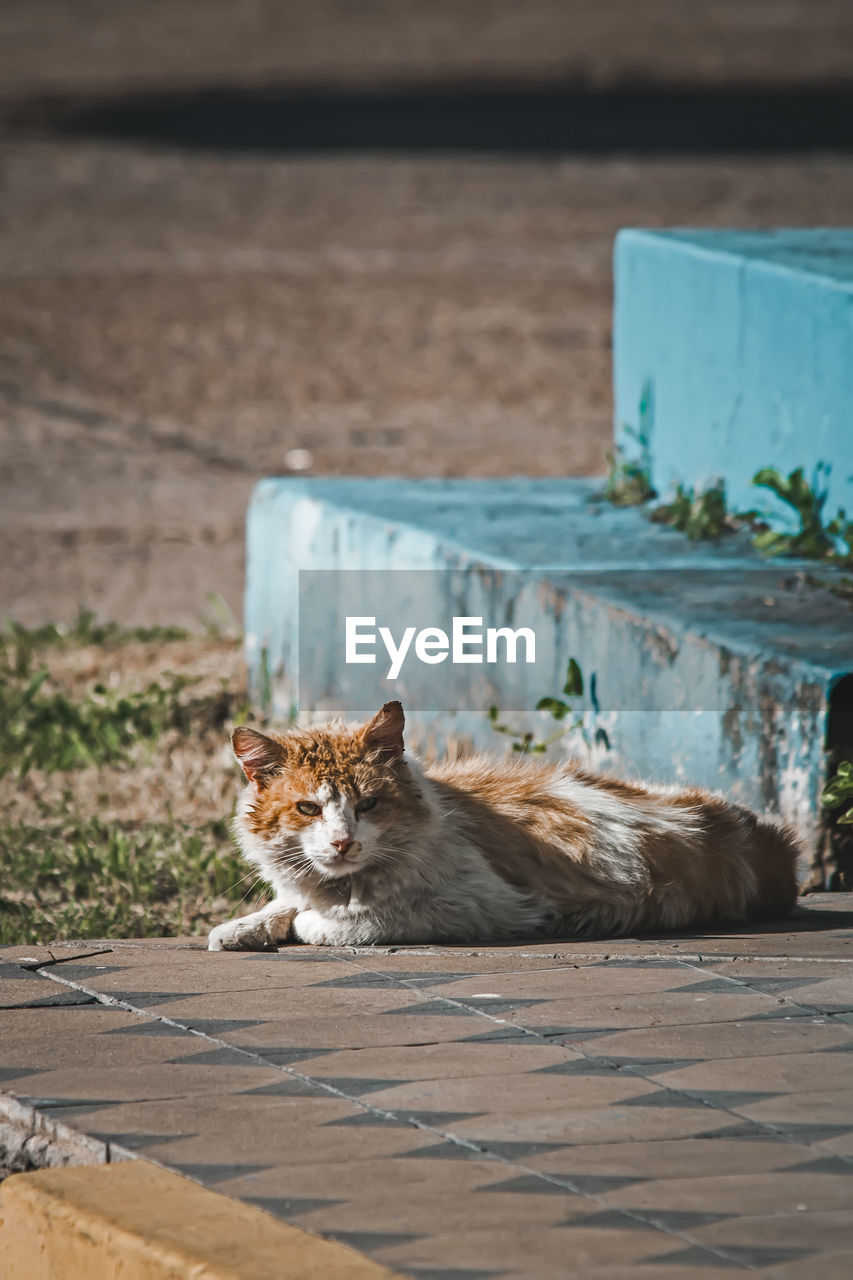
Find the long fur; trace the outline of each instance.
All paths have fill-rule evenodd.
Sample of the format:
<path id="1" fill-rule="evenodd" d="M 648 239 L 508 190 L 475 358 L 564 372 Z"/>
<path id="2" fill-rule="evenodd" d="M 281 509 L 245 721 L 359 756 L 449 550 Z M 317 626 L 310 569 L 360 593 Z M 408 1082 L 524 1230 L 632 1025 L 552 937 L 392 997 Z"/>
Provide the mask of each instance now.
<path id="1" fill-rule="evenodd" d="M 552 764 L 482 755 L 425 768 L 403 755 L 401 707 L 392 702 L 365 727 L 337 724 L 270 737 L 238 729 L 233 744 L 249 780 L 239 804 L 234 826 L 245 858 L 274 889 L 275 899 L 259 913 L 220 926 L 210 934 L 210 948 L 264 948 L 289 940 L 328 945 L 437 942 L 481 943 L 542 937 L 610 936 L 788 916 L 796 900 L 796 841 L 786 827 L 708 791 L 631 784 L 588 772 L 575 762 Z"/>

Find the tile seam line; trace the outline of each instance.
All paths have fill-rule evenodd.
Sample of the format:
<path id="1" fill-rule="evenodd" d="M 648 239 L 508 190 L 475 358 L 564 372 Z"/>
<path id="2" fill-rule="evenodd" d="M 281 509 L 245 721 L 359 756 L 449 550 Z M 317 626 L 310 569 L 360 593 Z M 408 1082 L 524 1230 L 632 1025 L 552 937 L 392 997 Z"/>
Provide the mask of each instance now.
<path id="1" fill-rule="evenodd" d="M 56 983 L 84 992 L 109 1007 L 114 1007 L 176 1028 L 217 1046 L 235 1051 L 252 1060 L 312 1085 L 321 1086 L 332 1096 L 359 1107 L 364 1111 L 388 1119 L 398 1119 L 397 1113 L 383 1110 L 360 1099 L 351 1097 L 341 1090 L 318 1079 L 301 1073 L 286 1065 L 269 1063 L 261 1055 L 255 1054 L 165 1017 L 142 1010 L 114 997 L 107 997 L 59 974 L 49 971 L 41 975 Z M 486 1161 L 490 1160 L 512 1171 L 520 1171 L 576 1195 L 602 1209 L 612 1208 L 609 1202 L 568 1181 L 559 1179 L 481 1148 L 477 1144 L 441 1130 L 404 1117 L 413 1128 L 464 1148 Z M 664 1236 L 698 1247 L 745 1270 L 758 1271 L 759 1268 L 743 1263 L 722 1250 L 695 1239 L 685 1231 L 675 1231 L 663 1226 L 634 1209 L 619 1209 L 628 1217 L 650 1227 Z M 500 1022 L 503 1020 L 486 1018 L 490 1021 Z"/>
<path id="2" fill-rule="evenodd" d="M 796 1140 L 772 1122 L 746 1116 L 730 1107 L 716 1106 L 684 1089 L 680 1089 L 655 1079 L 636 1068 L 628 1067 L 627 1078 L 641 1079 L 652 1086 L 706 1108 L 712 1114 L 718 1114 L 768 1130 L 793 1147 L 804 1147 L 811 1152 L 811 1147 Z M 476 1009 L 436 992 L 431 997 L 470 1012 L 477 1014 L 498 1025 L 514 1028 L 534 1037 L 553 1047 L 568 1047 L 556 1045 L 533 1028 L 528 1028 L 488 1014 L 486 1010 Z M 571 1052 L 576 1052 L 588 1061 L 612 1067 L 616 1071 L 622 1070 L 619 1064 L 605 1055 L 587 1051 L 582 1044 L 573 1045 Z M 700 974 L 705 972 L 696 965 L 687 963 L 686 968 Z M 848 1163 L 853 1164 L 853 1156 L 842 1156 L 838 1157 Z M 365 971 L 380 974 L 380 970 L 369 970 L 364 966 L 357 966 Z M 690 1025 L 705 1026 L 718 1025 L 711 1023 L 699 1023 Z M 402 980 L 400 985 L 412 990 L 408 983 Z M 767 993 L 755 992 L 761 996 Z M 832 1025 L 830 1018 L 827 1025 Z"/>
<path id="3" fill-rule="evenodd" d="M 732 976 L 725 974 L 717 974 L 717 979 L 745 987 L 748 992 L 758 995 L 769 996 L 781 1005 L 803 1010 L 806 1015 L 816 1015 L 827 1020 L 828 1025 L 833 1025 L 834 1014 L 825 1011 L 816 1006 L 797 1000 L 782 992 L 774 996 L 751 985 L 745 978 Z M 687 962 L 687 967 L 692 968 L 698 974 L 704 974 L 708 970 L 700 968 L 696 963 Z M 708 969 L 713 970 L 715 966 L 714 961 L 708 961 Z"/>

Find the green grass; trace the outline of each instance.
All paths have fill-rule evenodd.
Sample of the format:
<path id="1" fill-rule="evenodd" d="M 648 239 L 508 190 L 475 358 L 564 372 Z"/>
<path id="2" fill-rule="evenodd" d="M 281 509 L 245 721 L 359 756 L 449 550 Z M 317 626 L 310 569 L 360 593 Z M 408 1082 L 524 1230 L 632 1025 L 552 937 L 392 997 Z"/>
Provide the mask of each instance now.
<path id="1" fill-rule="evenodd" d="M 141 742 L 154 743 L 166 730 L 196 731 L 206 724 L 221 725 L 229 718 L 239 720 L 249 712 L 245 699 L 222 688 L 220 696 L 188 700 L 182 695 L 199 681 L 193 677 L 165 672 L 160 680 L 151 681 L 141 690 L 113 690 L 100 683 L 82 693 L 72 694 L 57 683 L 45 661 L 52 651 L 95 646 L 109 652 L 127 644 L 144 644 L 156 651 L 163 643 L 188 638 L 188 633 L 178 628 L 123 629 L 114 624 L 98 624 L 90 613 L 82 613 L 75 626 L 65 631 L 52 624 L 31 630 L 8 623 L 0 636 L 0 779 L 10 769 L 22 776 L 34 768 L 50 773 L 127 761 Z"/>
<path id="2" fill-rule="evenodd" d="M 76 938 L 172 936 L 206 930 L 212 920 L 217 899 L 237 903 L 251 886 L 245 867 L 231 847 L 226 822 L 218 820 L 196 830 L 179 823 L 154 822 L 128 828 L 71 811 L 49 813 L 40 824 L 0 824 L 0 862 L 4 871 L 0 885 L 0 944 L 43 943 L 57 937 Z"/>
<path id="3" fill-rule="evenodd" d="M 92 611 L 82 609 L 75 622 L 69 625 L 50 623 L 34 628 L 27 628 L 11 620 L 6 622 L 0 632 L 0 653 L 17 652 L 19 661 L 25 661 L 28 655 L 48 649 L 64 650 L 92 645 L 111 650 L 133 643 L 150 644 L 161 644 L 190 638 L 191 633 L 181 627 L 161 626 L 125 628 L 114 622 L 100 622 Z"/>
<path id="4" fill-rule="evenodd" d="M 232 912 L 252 890 L 254 880 L 232 846 L 225 813 L 210 812 L 205 793 L 196 795 L 180 779 L 209 773 L 216 783 L 211 792 L 227 811 L 240 784 L 221 754 L 230 727 L 246 717 L 249 707 L 234 678 L 236 647 L 223 640 L 194 638 L 181 628 L 121 628 L 84 613 L 70 629 L 49 625 L 29 630 L 9 623 L 0 632 L 0 814 L 0 944 L 42 943 L 57 937 L 133 937 L 202 933 Z M 105 679 L 121 668 L 118 650 L 137 645 L 129 665 L 134 680 L 116 689 L 93 681 L 92 670 Z M 184 672 L 159 674 L 165 646 L 180 639 Z M 212 643 L 214 656 L 205 681 L 193 672 L 196 651 L 202 656 Z M 218 677 L 220 652 L 232 677 Z M 122 808 L 124 797 L 132 797 L 133 815 Z"/>
<path id="5" fill-rule="evenodd" d="M 0 672 L 0 776 L 14 768 L 22 776 L 35 767 L 49 773 L 114 763 L 127 758 L 132 748 L 144 741 L 155 741 L 167 728 L 188 726 L 189 716 L 180 701 L 180 695 L 192 682 L 189 678 L 169 675 L 164 683 L 152 682 L 141 692 L 116 693 L 98 684 L 91 693 L 75 698 L 53 685 L 48 668 L 42 667 L 34 673 L 14 674 Z"/>

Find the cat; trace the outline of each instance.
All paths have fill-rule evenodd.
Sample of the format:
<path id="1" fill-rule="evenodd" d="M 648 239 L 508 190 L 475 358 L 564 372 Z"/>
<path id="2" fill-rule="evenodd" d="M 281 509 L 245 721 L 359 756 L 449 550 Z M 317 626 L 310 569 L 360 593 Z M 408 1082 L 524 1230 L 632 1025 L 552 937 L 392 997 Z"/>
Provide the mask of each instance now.
<path id="1" fill-rule="evenodd" d="M 548 937 L 575 938 L 701 927 L 705 924 L 785 917 L 796 900 L 796 841 L 784 826 L 710 792 L 627 783 L 589 772 L 574 762 L 551 764 L 481 755 L 426 767 L 404 756 L 404 712 L 399 702 L 388 702 L 367 725 L 353 728 L 340 723 L 267 736 L 245 726 L 234 731 L 232 745 L 247 779 L 235 819 L 235 831 L 246 860 L 274 890 L 276 898 L 260 911 L 220 925 L 209 934 L 209 949 L 268 949 L 290 941 L 333 946 L 390 943 L 487 943 Z"/>

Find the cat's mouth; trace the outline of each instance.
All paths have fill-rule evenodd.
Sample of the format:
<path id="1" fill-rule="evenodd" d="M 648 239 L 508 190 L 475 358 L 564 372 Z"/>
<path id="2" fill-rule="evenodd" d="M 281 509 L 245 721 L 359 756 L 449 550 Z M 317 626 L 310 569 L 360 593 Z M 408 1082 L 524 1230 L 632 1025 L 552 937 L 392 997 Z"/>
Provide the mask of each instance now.
<path id="1" fill-rule="evenodd" d="M 318 870 L 325 876 L 329 878 L 339 878 L 351 875 L 362 866 L 363 862 L 361 844 L 353 845 L 343 853 L 336 850 L 331 850 L 321 855 L 315 855 L 313 860 Z"/>

